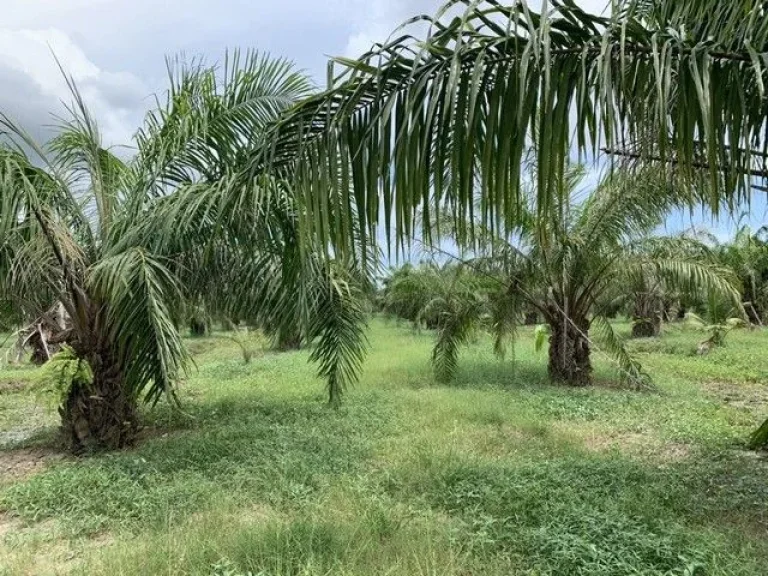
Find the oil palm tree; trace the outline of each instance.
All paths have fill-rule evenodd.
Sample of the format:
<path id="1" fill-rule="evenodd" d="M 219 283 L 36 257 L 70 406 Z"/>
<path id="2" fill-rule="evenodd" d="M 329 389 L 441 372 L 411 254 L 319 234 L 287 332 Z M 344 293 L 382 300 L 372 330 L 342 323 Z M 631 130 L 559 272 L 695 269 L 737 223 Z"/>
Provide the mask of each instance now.
<path id="1" fill-rule="evenodd" d="M 334 246 L 333 255 L 353 251 L 362 242 L 374 242 L 378 223 L 383 223 L 388 236 L 403 242 L 414 236 L 420 221 L 422 238 L 429 240 L 446 208 L 455 226 L 476 222 L 475 216 L 498 231 L 521 223 L 524 196 L 521 161 L 531 145 L 538 164 L 536 218 L 546 221 L 557 208 L 556 196 L 563 188 L 566 166 L 575 149 L 586 156 L 633 159 L 641 165 L 662 164 L 664 177 L 672 170 L 685 184 L 705 182 L 709 192 L 705 199 L 716 212 L 723 205 L 732 207 L 768 182 L 768 99 L 765 92 L 768 81 L 768 19 L 762 0 L 611 0 L 609 15 L 588 14 L 571 0 L 543 0 L 540 11 L 531 10 L 526 0 L 451 0 L 434 16 L 417 16 L 357 60 L 335 59 L 330 66 L 333 80 L 327 90 L 292 109 L 271 130 L 270 143 L 251 157 L 245 180 L 265 170 L 292 180 L 300 204 L 300 228 Z M 332 206 L 342 220 L 357 221 L 359 238 L 332 225 L 325 215 Z M 474 236 L 475 225 L 462 229 L 462 236 Z M 479 210 L 475 211 L 476 188 L 482 190 Z M 426 36 L 413 27 L 428 24 Z"/>
<path id="2" fill-rule="evenodd" d="M 676 310 L 681 301 L 704 300 L 710 297 L 694 283 L 687 283 L 683 285 L 673 282 L 652 268 L 642 267 L 624 269 L 609 294 L 610 302 L 614 307 L 627 309 L 632 320 L 632 337 L 655 337 L 661 334 L 662 323 L 667 320 L 670 307 Z M 675 260 L 707 266 L 720 264 L 716 255 L 709 245 L 695 234 L 687 232 L 674 236 L 651 236 L 640 241 L 631 247 L 627 256 L 634 259 L 639 257 L 651 260 Z M 732 274 L 729 282 L 738 288 L 738 279 Z M 721 275 L 726 275 L 730 269 L 726 266 L 721 265 Z M 726 299 L 730 301 L 733 308 L 732 298 L 727 294 Z"/>
<path id="3" fill-rule="evenodd" d="M 174 271 L 182 280 L 188 298 L 203 303 L 209 314 L 245 319 L 263 329 L 282 349 L 295 348 L 303 342 L 313 344 L 309 359 L 319 364 L 319 374 L 327 380 L 330 405 L 338 405 L 344 388 L 356 379 L 366 346 L 365 327 L 365 294 L 372 282 L 379 261 L 370 244 L 334 259 L 320 257 L 329 247 L 313 235 L 301 233 L 299 226 L 301 209 L 289 180 L 262 172 L 244 181 L 239 177 L 248 158 L 267 143 L 265 128 L 286 108 L 307 95 L 312 86 L 286 62 L 253 57 L 240 64 L 236 56 L 224 69 L 223 77 L 217 69 L 183 65 L 173 77 L 168 100 L 148 117 L 145 127 L 138 135 L 139 155 L 151 169 L 159 186 L 175 192 L 161 195 L 132 234 L 158 253 L 180 255 Z M 331 209 L 325 215 L 333 223 L 339 218 Z M 338 229 L 346 230 L 346 220 Z"/>
<path id="4" fill-rule="evenodd" d="M 768 308 L 768 241 L 766 241 L 766 231 L 764 227 L 755 234 L 747 225 L 739 229 L 732 241 L 719 245 L 716 251 L 719 261 L 724 265 L 733 269 L 739 277 L 742 288 L 742 299 L 751 322 L 755 324 L 763 324 L 765 312 Z"/>
<path id="5" fill-rule="evenodd" d="M 75 451 L 91 447 L 117 448 L 132 442 L 138 429 L 138 400 L 156 402 L 164 396 L 174 399 L 174 382 L 183 374 L 189 360 L 178 330 L 185 303 L 200 301 L 222 308 L 218 296 L 281 292 L 266 305 L 256 306 L 254 297 L 244 300 L 254 314 L 296 320 L 284 303 L 305 297 L 305 313 L 298 318 L 309 339 L 319 339 L 313 355 L 335 393 L 355 374 L 362 348 L 361 317 L 345 268 L 304 258 L 292 284 L 274 270 L 285 250 L 311 249 L 297 235 L 290 241 L 281 227 L 283 220 L 296 221 L 290 198 L 264 195 L 258 181 L 248 182 L 246 196 L 253 204 L 233 206 L 210 201 L 253 149 L 261 144 L 265 126 L 283 110 L 311 91 L 311 84 L 286 61 L 235 53 L 220 67 L 172 64 L 172 83 L 167 100 L 151 113 L 136 139 L 138 152 L 128 161 L 103 146 L 99 129 L 72 81 L 68 78 L 74 101 L 56 136 L 43 147 L 5 115 L 0 121 L 10 144 L 0 147 L 0 289 L 3 299 L 23 300 L 27 309 L 45 310 L 59 302 L 66 312 L 68 326 L 55 336 L 55 342 L 68 345 L 67 358 L 77 363 L 77 375 L 65 390 L 60 409 L 64 438 Z"/>
<path id="6" fill-rule="evenodd" d="M 672 186 L 660 186 L 653 180 L 629 177 L 616 173 L 608 174 L 589 194 L 580 185 L 585 173 L 581 167 L 569 167 L 564 192 L 554 198 L 555 209 L 551 218 L 543 221 L 536 217 L 538 197 L 533 186 L 529 186 L 526 202 L 521 208 L 521 224 L 509 231 L 504 239 L 488 237 L 490 241 L 476 249 L 481 253 L 470 263 L 485 274 L 501 279 L 499 293 L 487 302 L 498 353 L 504 351 L 506 340 L 514 336 L 525 310 L 533 308 L 544 318 L 549 334 L 549 375 L 554 380 L 577 386 L 590 384 L 592 371 L 591 354 L 593 346 L 598 346 L 616 360 L 622 376 L 638 385 L 647 379 L 640 366 L 627 352 L 609 323 L 606 313 L 607 295 L 631 284 L 633 278 L 642 277 L 687 292 L 718 294 L 738 305 L 739 297 L 728 270 L 674 248 L 680 239 L 647 238 L 681 197 Z M 462 341 L 468 331 L 464 316 L 452 332 L 450 324 L 438 334 L 436 349 L 449 348 L 452 341 Z"/>
<path id="7" fill-rule="evenodd" d="M 250 174 L 268 167 L 274 173 L 290 173 L 306 209 L 301 223 L 342 250 L 353 239 L 336 231 L 323 216 L 329 206 L 360 222 L 359 231 L 371 240 L 380 221 L 399 241 L 414 236 L 419 221 L 427 239 L 446 207 L 456 224 L 475 220 L 475 188 L 483 190 L 478 215 L 488 227 L 516 223 L 522 199 L 522 160 L 531 146 L 537 163 L 537 218 L 549 217 L 556 208 L 554 198 L 563 183 L 565 166 L 575 150 L 594 158 L 601 153 L 666 165 L 687 183 L 705 180 L 710 193 L 706 198 L 716 210 L 724 199 L 734 202 L 748 195 L 756 178 L 766 180 L 768 99 L 765 95 L 768 30 L 764 3 L 757 0 L 613 0 L 609 14 L 601 16 L 586 13 L 570 0 L 544 1 L 540 11 L 532 10 L 524 0 L 497 1 L 451 0 L 435 15 L 415 18 L 358 60 L 335 59 L 337 74 L 327 91 L 304 101 L 273 126 L 270 146 L 252 157 Z M 318 181 L 327 181 L 331 192 L 318 193 Z M 419 37 L 426 21 L 427 37 Z"/>
<path id="8" fill-rule="evenodd" d="M 431 263 L 415 267 L 408 265 L 391 273 L 384 296 L 384 311 L 411 321 L 417 329 L 423 326 L 436 331 L 438 344 L 434 348 L 432 357 L 435 374 L 439 381 L 449 381 L 456 371 L 460 346 L 468 342 L 477 331 L 485 325 L 490 313 L 489 301 L 492 295 L 498 291 L 498 280 L 488 275 L 474 273 L 472 269 L 463 265 L 450 262 L 443 265 Z"/>
<path id="9" fill-rule="evenodd" d="M 137 245 L 115 250 L 121 234 L 133 219 L 145 191 L 132 189 L 133 168 L 102 146 L 99 130 L 76 91 L 71 119 L 61 124 L 57 135 L 42 149 L 6 117 L 1 122 L 17 146 L 2 148 L 0 235 L 2 247 L 2 289 L 6 297 L 33 299 L 40 313 L 58 301 L 67 313 L 67 328 L 54 336 L 55 342 L 68 344 L 77 359 L 90 367 L 91 381 L 73 381 L 64 394 L 60 409 L 64 438 L 75 451 L 94 444 L 117 448 L 133 440 L 137 430 L 137 399 L 143 396 L 156 402 L 164 392 L 171 393 L 173 381 L 183 372 L 187 357 L 176 328 L 183 290 L 165 260 Z M 24 151 L 24 145 L 37 154 L 35 162 Z"/>

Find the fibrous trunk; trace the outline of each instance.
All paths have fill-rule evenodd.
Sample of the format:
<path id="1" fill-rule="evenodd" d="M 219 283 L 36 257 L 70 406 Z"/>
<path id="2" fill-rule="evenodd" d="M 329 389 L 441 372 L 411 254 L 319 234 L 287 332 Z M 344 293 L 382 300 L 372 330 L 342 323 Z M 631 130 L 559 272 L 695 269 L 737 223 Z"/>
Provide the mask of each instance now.
<path id="1" fill-rule="evenodd" d="M 207 322 L 203 319 L 198 317 L 194 317 L 190 319 L 190 331 L 193 336 L 200 337 L 205 336 L 208 330 Z"/>
<path id="2" fill-rule="evenodd" d="M 632 331 L 632 338 L 652 337 L 656 337 L 660 335 L 664 306 L 662 300 L 654 296 L 647 296 L 645 295 L 636 299 L 633 312 L 634 320 Z"/>
<path id="3" fill-rule="evenodd" d="M 74 452 L 97 449 L 118 449 L 134 443 L 138 430 L 138 416 L 136 398 L 125 390 L 121 371 L 114 355 L 108 352 L 88 354 L 88 360 L 93 373 L 92 383 L 77 381 L 73 382 L 68 394 L 59 410 L 62 423 L 62 433 L 65 441 Z"/>
<path id="4" fill-rule="evenodd" d="M 302 337 L 301 333 L 297 327 L 280 327 L 277 337 L 277 348 L 281 351 L 289 351 L 301 349 L 302 343 Z"/>
<path id="5" fill-rule="evenodd" d="M 636 319 L 632 328 L 632 338 L 658 337 L 661 333 L 661 320 L 660 315 L 652 318 L 646 318 Z"/>
<path id="6" fill-rule="evenodd" d="M 568 320 L 564 321 L 560 318 L 550 323 L 551 334 L 549 341 L 549 375 L 552 380 L 575 386 L 587 386 L 591 381 L 590 345 L 588 339 L 589 323 L 582 319 Z"/>

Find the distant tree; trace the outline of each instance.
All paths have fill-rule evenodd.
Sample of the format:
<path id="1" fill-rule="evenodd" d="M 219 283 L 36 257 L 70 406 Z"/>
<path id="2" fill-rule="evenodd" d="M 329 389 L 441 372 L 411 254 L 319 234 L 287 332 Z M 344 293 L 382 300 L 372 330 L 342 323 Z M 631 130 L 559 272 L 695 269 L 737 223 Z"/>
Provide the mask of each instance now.
<path id="1" fill-rule="evenodd" d="M 564 190 L 554 199 L 556 209 L 549 220 L 536 219 L 538 195 L 532 185 L 518 217 L 522 223 L 508 232 L 510 240 L 500 240 L 488 232 L 487 241 L 477 248 L 484 253 L 474 260 L 474 265 L 503 280 L 503 289 L 490 303 L 491 325 L 496 336 L 496 350 L 503 353 L 505 340 L 514 335 L 524 311 L 532 307 L 541 314 L 549 330 L 549 372 L 551 379 L 582 387 L 591 382 L 591 351 L 593 339 L 617 360 L 623 376 L 638 383 L 646 378 L 639 364 L 629 355 L 607 319 L 609 296 L 624 287 L 624 299 L 634 298 L 633 282 L 651 282 L 689 292 L 715 293 L 738 304 L 738 293 L 727 270 L 672 249 L 679 241 L 672 239 L 648 239 L 648 235 L 658 226 L 679 197 L 673 189 L 660 186 L 653 179 L 631 178 L 619 173 L 607 175 L 588 196 L 579 187 L 585 173 L 581 167 L 570 167 Z M 462 342 L 467 331 L 463 316 L 439 332 L 437 348 L 450 349 L 453 341 Z"/>
<path id="2" fill-rule="evenodd" d="M 763 324 L 768 310 L 768 229 L 764 228 L 755 233 L 746 225 L 738 230 L 733 240 L 720 244 L 715 251 L 721 264 L 734 270 L 740 280 L 743 304 L 751 322 L 755 324 Z"/>
<path id="3" fill-rule="evenodd" d="M 654 267 L 630 267 L 617 276 L 614 286 L 609 290 L 614 305 L 625 306 L 632 321 L 632 338 L 660 336 L 662 324 L 673 309 L 676 312 L 683 302 L 699 301 L 708 297 L 695 282 L 680 283 L 677 278 L 673 279 L 666 275 L 660 274 Z M 642 258 L 650 260 L 671 260 L 703 266 L 718 266 L 716 255 L 703 240 L 690 233 L 685 233 L 675 236 L 652 236 L 638 240 L 626 249 L 626 257 L 631 260 Z M 720 266 L 719 273 L 724 277 L 728 277 L 728 267 Z M 733 286 L 739 286 L 735 275 L 731 274 L 729 280 Z"/>

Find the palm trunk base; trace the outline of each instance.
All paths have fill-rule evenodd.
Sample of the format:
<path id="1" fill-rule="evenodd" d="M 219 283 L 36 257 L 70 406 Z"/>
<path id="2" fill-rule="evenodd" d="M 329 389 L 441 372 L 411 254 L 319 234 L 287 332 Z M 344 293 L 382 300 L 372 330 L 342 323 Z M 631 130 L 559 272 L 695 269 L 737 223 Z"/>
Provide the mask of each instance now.
<path id="1" fill-rule="evenodd" d="M 552 380 L 573 386 L 588 386 L 591 382 L 592 369 L 590 357 L 590 345 L 586 336 L 588 328 L 578 328 L 569 322 L 565 326 L 561 321 L 550 326 L 551 331 L 549 353 L 549 375 Z M 586 321 L 581 323 L 586 327 Z"/>
<path id="2" fill-rule="evenodd" d="M 202 337 L 206 335 L 208 331 L 208 327 L 206 322 L 202 319 L 198 318 L 192 318 L 190 321 L 190 331 L 192 336 L 198 337 Z"/>
<path id="3" fill-rule="evenodd" d="M 120 378 L 112 375 L 96 374 L 92 384 L 74 384 L 59 411 L 61 418 L 61 430 L 63 438 L 69 449 L 76 453 L 95 450 L 113 450 L 123 448 L 135 442 L 139 428 L 138 412 L 135 400 L 126 394 Z"/>
<path id="4" fill-rule="evenodd" d="M 281 330 L 278 335 L 277 342 L 277 349 L 284 352 L 289 351 L 300 350 L 302 346 L 302 336 L 298 331 L 288 330 Z"/>
<path id="5" fill-rule="evenodd" d="M 660 319 L 655 319 L 651 320 L 643 319 L 644 320 L 639 320 L 634 323 L 632 329 L 632 338 L 641 338 L 658 337 L 661 333 L 661 323 Z"/>

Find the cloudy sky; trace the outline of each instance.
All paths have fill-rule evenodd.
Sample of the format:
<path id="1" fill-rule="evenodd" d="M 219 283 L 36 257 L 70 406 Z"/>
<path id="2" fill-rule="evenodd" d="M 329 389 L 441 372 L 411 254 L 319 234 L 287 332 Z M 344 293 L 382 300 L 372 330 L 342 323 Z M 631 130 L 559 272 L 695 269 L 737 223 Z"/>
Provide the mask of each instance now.
<path id="1" fill-rule="evenodd" d="M 361 54 L 375 41 L 384 40 L 395 27 L 409 17 L 422 13 L 434 13 L 444 0 L 285 0 L 281 2 L 258 0 L 4 0 L 0 32 L 0 111 L 10 115 L 35 134 L 44 135 L 43 127 L 51 124 L 51 112 L 61 110 L 60 101 L 67 98 L 67 90 L 53 56 L 60 60 L 65 70 L 75 78 L 89 105 L 100 122 L 106 141 L 112 144 L 127 144 L 146 110 L 153 102 L 152 95 L 163 91 L 165 83 L 165 57 L 183 53 L 190 57 L 203 56 L 211 63 L 219 60 L 226 48 L 253 48 L 292 59 L 320 83 L 324 83 L 327 57 L 339 55 L 352 56 Z M 601 12 L 608 0 L 581 0 L 580 5 Z"/>
<path id="2" fill-rule="evenodd" d="M 190 57 L 204 56 L 209 63 L 219 60 L 227 48 L 253 48 L 289 58 L 313 76 L 318 84 L 324 84 L 327 56 L 355 56 L 366 50 L 373 42 L 385 39 L 399 23 L 416 14 L 435 12 L 444 0 L 285 0 L 281 2 L 256 0 L 4 0 L 0 31 L 0 109 L 43 140 L 54 113 L 61 113 L 61 99 L 68 99 L 67 89 L 53 55 L 57 57 L 65 70 L 75 78 L 94 115 L 98 118 L 107 144 L 127 144 L 154 99 L 165 87 L 165 57 L 182 53 Z M 576 0 L 581 6 L 593 12 L 602 13 L 609 0 Z M 674 229 L 703 219 L 677 214 Z M 763 207 L 759 220 L 766 214 Z"/>

